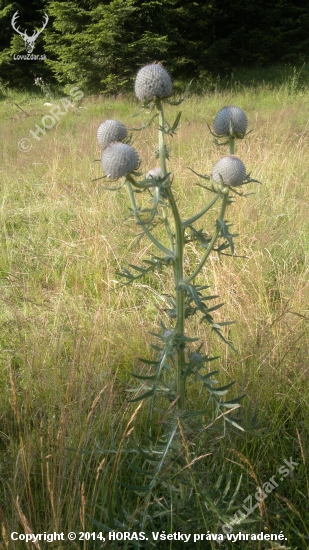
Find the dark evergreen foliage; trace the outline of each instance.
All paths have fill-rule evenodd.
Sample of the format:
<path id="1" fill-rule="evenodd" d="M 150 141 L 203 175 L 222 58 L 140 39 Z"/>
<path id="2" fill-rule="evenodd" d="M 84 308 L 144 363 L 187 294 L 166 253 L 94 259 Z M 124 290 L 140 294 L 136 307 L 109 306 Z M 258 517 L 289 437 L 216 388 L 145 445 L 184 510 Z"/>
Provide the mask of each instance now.
<path id="1" fill-rule="evenodd" d="M 31 36 L 35 30 L 39 30 L 42 26 L 44 12 L 48 12 L 46 0 L 32 0 L 26 3 L 12 2 L 5 0 L 0 0 L 0 81 L 5 85 L 24 88 L 33 85 L 35 77 L 41 76 L 47 79 L 51 72 L 44 61 L 31 60 L 27 61 L 23 60 L 13 59 L 14 54 L 26 54 L 25 46 L 22 37 L 15 32 L 11 25 L 11 20 L 15 12 L 18 12 L 18 18 L 16 24 L 22 32 L 27 31 L 28 36 Z M 43 39 L 44 32 L 37 38 L 33 54 L 38 55 L 44 55 L 44 44 Z"/>
<path id="2" fill-rule="evenodd" d="M 257 65 L 263 67 L 282 62 L 296 64 L 306 62 L 309 52 L 309 10 L 305 0 L 235 0 L 232 4 L 228 0 L 198 1 L 184 0 L 101 0 L 66 1 L 32 0 L 24 4 L 0 0 L 0 80 L 12 86 L 28 86 L 35 76 L 41 76 L 47 80 L 69 85 L 73 83 L 81 86 L 85 92 L 118 91 L 131 85 L 135 73 L 142 65 L 155 60 L 163 62 L 175 76 L 181 76 L 187 79 L 210 72 L 214 74 L 225 74 L 240 66 Z M 47 12 L 50 18 L 47 27 L 37 40 L 34 54 L 47 53 L 46 62 L 13 60 L 13 54 L 24 53 L 23 40 L 11 28 L 11 17 L 18 10 L 21 29 L 31 30 L 40 27 L 43 13 Z"/>

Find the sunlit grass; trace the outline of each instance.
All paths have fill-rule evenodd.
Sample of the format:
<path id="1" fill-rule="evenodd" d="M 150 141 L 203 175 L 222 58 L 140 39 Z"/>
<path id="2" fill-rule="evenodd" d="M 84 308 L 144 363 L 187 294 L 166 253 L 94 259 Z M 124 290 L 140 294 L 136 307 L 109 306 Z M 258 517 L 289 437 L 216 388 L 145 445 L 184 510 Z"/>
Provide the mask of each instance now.
<path id="1" fill-rule="evenodd" d="M 96 451 L 109 445 L 112 432 L 120 433 L 134 411 L 125 389 L 132 383 L 130 372 L 138 367 L 138 357 L 143 356 L 150 337 L 147 331 L 156 329 L 166 304 L 161 296 L 169 284 L 160 272 L 132 287 L 120 287 L 118 271 L 129 263 L 140 263 L 144 253 L 152 249 L 144 239 L 134 247 L 139 231 L 132 219 L 127 219 L 129 203 L 125 191 L 109 192 L 103 189 L 104 180 L 92 181 L 102 175 L 95 135 L 98 126 L 105 118 L 116 118 L 131 128 L 147 121 L 147 114 L 130 117 L 140 109 L 135 99 L 88 98 L 65 116 L 24 154 L 17 145 L 49 111 L 43 100 L 22 94 L 1 101 L 3 150 L 0 168 L 1 181 L 0 336 L 1 349 L 0 516 L 3 532 L 3 548 L 24 548 L 10 542 L 9 531 L 30 529 L 34 532 L 94 529 L 88 516 L 99 518 L 100 498 L 109 481 L 103 455 Z M 273 532 L 284 531 L 292 548 L 306 548 L 305 527 L 308 517 L 305 500 L 309 498 L 308 475 L 309 332 L 308 155 L 308 90 L 292 93 L 287 85 L 275 90 L 265 87 L 247 88 L 233 94 L 223 92 L 191 97 L 182 105 L 183 115 L 179 133 L 172 140 L 173 149 L 169 166 L 174 176 L 173 186 L 184 218 L 193 214 L 192 202 L 202 204 L 208 197 L 189 167 L 202 174 L 210 174 L 213 165 L 226 151 L 216 149 L 207 128 L 220 108 L 233 103 L 246 111 L 252 133 L 238 144 L 236 153 L 260 184 L 252 184 L 245 190 L 256 194 L 238 199 L 229 209 L 226 217 L 234 223 L 238 257 L 212 258 L 198 279 L 214 293 L 226 304 L 216 315 L 219 320 L 235 320 L 229 335 L 238 351 L 238 356 L 209 333 L 208 327 L 192 324 L 191 331 L 202 339 L 206 351 L 222 358 L 216 363 L 223 383 L 235 378 L 238 390 L 247 393 L 247 407 L 253 411 L 256 399 L 265 413 L 263 436 L 248 435 L 218 444 L 218 470 L 228 459 L 238 461 L 230 450 L 235 448 L 251 462 L 258 480 L 268 480 L 291 455 L 300 465 L 266 502 Z M 143 173 L 157 164 L 154 155 L 157 129 L 153 126 L 134 135 Z M 248 473 L 241 490 L 240 504 L 256 488 Z M 209 222 L 199 224 L 211 233 L 217 213 L 212 211 Z M 188 247 L 188 260 L 195 258 Z"/>

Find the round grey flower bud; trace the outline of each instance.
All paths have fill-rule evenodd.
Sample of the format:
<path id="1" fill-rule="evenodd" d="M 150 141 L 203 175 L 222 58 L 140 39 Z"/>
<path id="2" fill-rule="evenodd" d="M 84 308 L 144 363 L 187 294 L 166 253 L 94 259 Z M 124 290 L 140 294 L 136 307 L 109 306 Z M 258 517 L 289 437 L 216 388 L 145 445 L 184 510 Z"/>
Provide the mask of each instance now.
<path id="1" fill-rule="evenodd" d="M 158 180 L 162 178 L 162 172 L 160 167 L 157 167 L 152 169 L 146 174 L 146 178 L 149 179 L 154 179 L 154 180 L 158 179 Z"/>
<path id="2" fill-rule="evenodd" d="M 214 182 L 221 183 L 220 175 L 225 185 L 232 186 L 236 186 L 241 185 L 246 177 L 246 169 L 244 165 L 240 159 L 234 155 L 230 155 L 222 158 L 214 165 L 211 176 Z"/>
<path id="3" fill-rule="evenodd" d="M 136 169 L 137 169 L 139 162 L 139 157 L 137 153 L 131 146 L 121 143 L 113 143 L 106 147 L 102 154 L 102 163 L 103 169 L 106 175 L 111 178 L 116 180 L 123 176 L 130 173 Z"/>
<path id="4" fill-rule="evenodd" d="M 102 122 L 97 131 L 97 138 L 98 142 L 102 149 L 105 149 L 111 142 L 121 141 L 127 137 L 127 129 L 120 121 L 108 119 Z"/>
<path id="5" fill-rule="evenodd" d="M 195 352 L 191 354 L 191 361 L 194 363 L 201 363 L 203 360 L 203 358 L 201 354 L 197 352 Z"/>
<path id="6" fill-rule="evenodd" d="M 134 87 L 137 98 L 141 101 L 145 100 L 149 101 L 155 98 L 163 98 L 171 96 L 173 87 L 171 77 L 161 64 L 153 63 L 142 67 L 137 74 Z"/>
<path id="7" fill-rule="evenodd" d="M 233 136 L 238 134 L 243 135 L 246 133 L 248 123 L 247 118 L 245 112 L 241 109 L 235 106 L 226 106 L 219 111 L 216 116 L 214 120 L 214 130 L 217 135 L 230 135 L 230 121 L 231 121 L 233 132 Z"/>

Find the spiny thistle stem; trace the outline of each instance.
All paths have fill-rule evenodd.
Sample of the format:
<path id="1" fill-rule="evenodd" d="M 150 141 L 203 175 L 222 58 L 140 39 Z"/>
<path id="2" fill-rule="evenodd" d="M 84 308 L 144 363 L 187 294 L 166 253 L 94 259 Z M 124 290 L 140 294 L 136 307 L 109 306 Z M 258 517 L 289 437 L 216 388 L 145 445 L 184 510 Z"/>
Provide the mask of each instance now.
<path id="1" fill-rule="evenodd" d="M 183 342 L 185 325 L 185 297 L 184 292 L 180 290 L 180 285 L 183 281 L 183 266 L 184 244 L 184 229 L 180 217 L 176 202 L 170 188 L 167 188 L 167 194 L 174 218 L 176 234 L 176 245 L 174 265 L 174 277 L 176 296 L 176 312 L 177 318 L 174 335 L 175 340 L 177 344 L 177 375 L 176 386 L 179 397 L 178 405 L 180 409 L 184 408 L 185 398 L 185 377 L 184 379 L 185 363 L 184 346 Z"/>
<path id="2" fill-rule="evenodd" d="M 228 200 L 229 192 L 229 188 L 225 187 L 222 191 L 223 195 L 222 205 L 221 206 L 221 210 L 216 229 L 203 257 L 202 258 L 198 266 L 192 274 L 184 279 L 184 283 L 187 284 L 191 282 L 199 273 L 203 267 L 209 255 L 213 248 L 216 241 L 220 234 L 221 230 L 221 224 L 224 220 L 226 208 L 229 202 Z"/>
<path id="3" fill-rule="evenodd" d="M 131 203 L 132 208 L 135 218 L 137 222 L 142 228 L 144 232 L 155 246 L 168 256 L 173 256 L 173 252 L 167 248 L 159 241 L 154 236 L 147 228 L 138 215 L 138 211 L 131 183 L 134 185 L 135 180 L 131 174 L 128 174 L 126 178 L 126 183 L 127 189 Z"/>
<path id="4" fill-rule="evenodd" d="M 229 142 L 230 154 L 233 155 L 234 155 L 235 151 L 235 137 L 231 135 L 229 137 Z"/>
<path id="5" fill-rule="evenodd" d="M 158 97 L 155 101 L 156 108 L 159 116 L 159 128 L 158 132 L 159 146 L 159 155 L 161 171 L 162 179 L 166 176 L 167 172 L 166 165 L 166 155 L 164 139 L 164 128 L 165 124 L 164 113 L 162 102 Z M 162 208 L 162 213 L 165 225 L 166 230 L 168 235 L 171 250 L 174 250 L 174 241 L 172 232 L 169 224 L 166 207 L 163 203 Z"/>
<path id="6" fill-rule="evenodd" d="M 206 205 L 204 209 L 203 209 L 197 214 L 188 219 L 183 222 L 182 221 L 183 227 L 187 227 L 191 225 L 200 218 L 213 206 L 220 196 L 220 195 L 218 192 L 213 199 L 212 199 L 208 205 Z"/>
<path id="7" fill-rule="evenodd" d="M 159 142 L 159 154 L 162 177 L 163 177 L 167 174 L 166 163 L 165 149 L 164 136 L 164 125 L 165 127 L 164 111 L 163 106 L 161 101 L 158 97 L 155 101 L 156 108 L 159 116 L 159 130 L 158 134 Z"/>
<path id="8" fill-rule="evenodd" d="M 180 290 L 180 285 L 183 281 L 183 265 L 184 243 L 184 228 L 179 213 L 176 202 L 172 193 L 170 185 L 166 186 L 166 193 L 172 212 L 175 224 L 176 242 L 175 257 L 173 265 L 174 271 L 174 277 L 176 296 L 176 317 L 177 319 L 174 331 L 174 337 L 177 348 L 177 355 L 176 390 L 179 397 L 178 404 L 179 409 L 183 409 L 185 402 L 185 379 L 184 375 L 185 367 L 185 357 L 183 339 L 184 341 L 185 317 L 185 297 L 184 292 Z M 164 126 L 165 126 L 163 105 L 160 99 L 156 99 L 156 106 L 159 116 L 159 152 L 162 177 L 167 174 L 166 165 L 166 156 L 164 140 Z M 171 234 L 170 226 L 168 221 L 166 207 L 163 212 L 166 227 L 170 240 L 170 244 L 174 247 Z"/>

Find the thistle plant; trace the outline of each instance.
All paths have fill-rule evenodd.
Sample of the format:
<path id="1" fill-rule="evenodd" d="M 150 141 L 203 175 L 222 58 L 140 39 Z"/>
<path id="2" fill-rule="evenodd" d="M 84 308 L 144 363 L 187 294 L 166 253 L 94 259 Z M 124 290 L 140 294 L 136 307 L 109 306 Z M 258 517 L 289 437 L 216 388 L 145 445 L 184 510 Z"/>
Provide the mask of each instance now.
<path id="1" fill-rule="evenodd" d="M 204 180 L 210 180 L 208 185 L 200 185 L 212 195 L 196 214 L 183 220 L 173 190 L 174 180 L 168 167 L 169 153 L 166 140 L 176 132 L 179 125 L 181 113 L 176 116 L 172 125 L 165 120 L 164 104 L 179 105 L 183 100 L 173 101 L 169 99 L 173 91 L 172 79 L 161 64 L 154 63 L 145 66 L 137 73 L 134 92 L 145 108 L 155 111 L 150 122 L 158 122 L 158 152 L 159 166 L 149 169 L 144 180 L 137 171 L 139 164 L 139 154 L 129 145 L 121 142 L 127 135 L 118 121 L 104 121 L 98 131 L 98 140 L 103 149 L 102 164 L 106 177 L 115 180 L 125 178 L 119 188 L 126 186 L 131 205 L 131 213 L 142 232 L 153 244 L 153 253 L 138 266 L 131 265 L 131 270 L 125 268 L 121 274 L 125 284 L 132 284 L 152 272 L 166 269 L 172 271 L 174 294 L 166 296 L 167 308 L 158 333 L 151 333 L 157 342 L 150 345 L 151 355 L 138 361 L 145 367 L 132 375 L 141 382 L 140 390 L 132 402 L 149 403 L 149 412 L 144 434 L 148 442 L 147 448 L 134 441 L 134 458 L 126 463 L 126 467 L 145 476 L 143 485 L 121 484 L 116 472 L 111 483 L 111 493 L 115 496 L 110 500 L 105 517 L 115 526 L 115 507 L 121 486 L 144 497 L 135 515 L 135 529 L 147 530 L 153 522 L 160 485 L 176 492 L 182 514 L 187 501 L 191 502 L 187 527 L 198 529 L 205 519 L 200 509 L 198 480 L 190 485 L 181 471 L 198 458 L 188 439 L 199 437 L 206 429 L 205 418 L 211 409 L 211 425 L 221 419 L 225 431 L 228 426 L 244 430 L 235 412 L 244 396 L 228 400 L 225 396 L 233 382 L 217 388 L 216 371 L 208 372 L 208 364 L 217 358 L 203 352 L 203 345 L 198 338 L 189 336 L 186 327 L 192 317 L 199 314 L 202 322 L 206 322 L 225 344 L 234 347 L 224 336 L 223 328 L 231 321 L 219 322 L 212 315 L 223 305 L 210 303 L 217 297 L 207 294 L 208 286 L 195 282 L 202 271 L 211 253 L 222 254 L 229 249 L 234 253 L 233 235 L 225 218 L 228 207 L 240 193 L 236 190 L 252 181 L 242 161 L 234 155 L 234 140 L 246 136 L 247 118 L 244 112 L 236 107 L 226 107 L 219 112 L 214 121 L 215 137 L 228 137 L 230 155 L 222 158 L 214 165 L 209 176 L 199 176 Z M 189 271 L 185 270 L 186 248 L 193 240 L 202 251 L 201 260 Z M 210 235 L 195 225 L 210 211 L 218 206 L 218 217 Z M 199 396 L 203 406 L 198 411 L 193 407 L 187 392 L 189 382 L 200 384 Z M 215 518 L 212 522 L 225 521 L 224 504 L 217 499 Z M 151 207 L 144 208 L 140 205 L 140 197 L 152 193 Z M 169 471 L 180 480 L 176 488 L 166 477 L 167 462 Z M 169 505 L 161 504 L 160 518 L 169 514 Z M 163 226 L 163 232 L 165 239 L 158 236 L 158 226 Z"/>
<path id="2" fill-rule="evenodd" d="M 105 120 L 99 127 L 97 133 L 97 140 L 103 151 L 110 143 L 115 142 L 122 141 L 126 139 L 128 134 L 126 127 L 120 122 L 116 120 Z"/>
<path id="3" fill-rule="evenodd" d="M 244 111 L 238 107 L 234 106 L 226 106 L 218 112 L 214 120 L 214 134 L 215 138 L 228 138 L 228 140 L 220 144 L 216 139 L 217 145 L 224 145 L 229 144 L 231 154 L 234 154 L 235 146 L 235 139 L 242 139 L 248 134 L 246 134 L 248 122 L 247 117 Z"/>
<path id="4" fill-rule="evenodd" d="M 137 169 L 139 162 L 139 158 L 137 152 L 130 146 L 126 144 L 114 142 L 108 145 L 104 150 L 102 156 L 102 165 L 103 169 L 107 176 L 111 178 L 116 180 Z"/>
<path id="5" fill-rule="evenodd" d="M 217 183 L 221 183 L 221 179 L 225 185 L 235 187 L 243 184 L 246 178 L 246 170 L 244 165 L 240 159 L 234 155 L 230 155 L 222 158 L 213 166 L 211 177 L 213 181 Z"/>
<path id="6" fill-rule="evenodd" d="M 171 77 L 161 64 L 157 64 L 153 63 L 141 68 L 136 77 L 135 84 L 135 94 L 140 101 L 151 101 L 155 98 L 160 99 L 170 97 L 172 94 L 173 87 Z"/>

